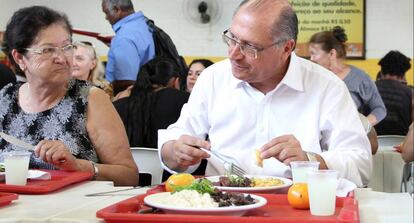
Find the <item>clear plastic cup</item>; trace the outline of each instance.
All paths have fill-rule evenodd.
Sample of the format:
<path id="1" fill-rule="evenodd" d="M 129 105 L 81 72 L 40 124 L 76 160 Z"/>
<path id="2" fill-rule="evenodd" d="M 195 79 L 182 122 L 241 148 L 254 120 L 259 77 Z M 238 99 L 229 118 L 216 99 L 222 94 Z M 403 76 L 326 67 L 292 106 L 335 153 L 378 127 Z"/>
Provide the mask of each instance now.
<path id="1" fill-rule="evenodd" d="M 293 161 L 290 163 L 292 174 L 293 182 L 296 183 L 306 183 L 307 181 L 307 173 L 311 171 L 315 171 L 319 169 L 319 162 L 315 161 Z"/>
<path id="2" fill-rule="evenodd" d="M 29 163 L 31 154 L 31 152 L 27 151 L 15 150 L 17 151 L 13 151 L 7 152 L 2 153 L 3 158 L 5 167 L 5 180 L 6 184 L 15 185 L 26 185 L 27 181 Z"/>
<path id="3" fill-rule="evenodd" d="M 312 215 L 319 216 L 328 216 L 333 215 L 335 211 L 336 199 L 336 190 L 338 182 L 337 178 L 338 172 L 335 170 L 318 170 L 316 171 L 312 171 L 307 173 L 308 179 L 307 177 L 308 190 L 310 206 L 310 211 Z"/>

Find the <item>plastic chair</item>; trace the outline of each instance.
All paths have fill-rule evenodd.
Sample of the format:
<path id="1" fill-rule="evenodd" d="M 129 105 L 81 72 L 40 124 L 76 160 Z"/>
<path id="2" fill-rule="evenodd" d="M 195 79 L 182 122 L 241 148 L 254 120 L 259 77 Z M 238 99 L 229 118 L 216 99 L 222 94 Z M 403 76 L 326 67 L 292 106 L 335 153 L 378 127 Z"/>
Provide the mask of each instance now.
<path id="1" fill-rule="evenodd" d="M 139 169 L 140 175 L 140 176 L 144 174 L 150 174 L 151 176 L 151 185 L 153 185 L 161 183 L 163 169 L 160 162 L 158 154 L 158 149 L 153 148 L 135 147 L 131 147 L 131 152 L 133 156 L 133 158 Z"/>
<path id="2" fill-rule="evenodd" d="M 381 147 L 385 148 L 386 147 L 392 147 L 401 144 L 404 140 L 405 136 L 399 135 L 379 135 L 378 138 L 379 149 L 381 149 Z"/>
<path id="3" fill-rule="evenodd" d="M 393 147 L 402 143 L 405 137 L 406 136 L 394 135 L 382 135 L 378 136 L 378 140 L 379 148 L 377 153 L 373 157 L 373 172 L 368 186 L 377 191 L 390 192 L 394 192 L 396 193 L 401 191 L 403 186 L 405 186 L 404 175 L 404 169 L 405 163 L 402 158 L 400 153 L 396 152 Z"/>

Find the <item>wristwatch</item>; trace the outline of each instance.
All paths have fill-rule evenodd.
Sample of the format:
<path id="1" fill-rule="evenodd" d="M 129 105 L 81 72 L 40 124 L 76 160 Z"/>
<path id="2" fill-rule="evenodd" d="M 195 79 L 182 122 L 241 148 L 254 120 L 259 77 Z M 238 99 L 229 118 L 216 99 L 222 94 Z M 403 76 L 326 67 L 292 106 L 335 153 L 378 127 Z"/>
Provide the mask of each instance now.
<path id="1" fill-rule="evenodd" d="M 306 152 L 307 157 L 309 161 L 318 161 L 317 156 L 317 154 L 313 152 Z"/>

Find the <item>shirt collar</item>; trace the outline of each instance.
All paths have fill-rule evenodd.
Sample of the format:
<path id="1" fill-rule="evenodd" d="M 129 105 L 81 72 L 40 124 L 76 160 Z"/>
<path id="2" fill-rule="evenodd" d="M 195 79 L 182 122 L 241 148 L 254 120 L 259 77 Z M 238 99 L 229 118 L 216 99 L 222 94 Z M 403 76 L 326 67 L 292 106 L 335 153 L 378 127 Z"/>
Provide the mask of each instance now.
<path id="1" fill-rule="evenodd" d="M 131 21 L 132 20 L 134 20 L 145 17 L 144 16 L 143 13 L 140 11 L 133 13 L 121 19 L 115 23 L 112 27 L 115 33 L 116 32 L 123 26 L 121 25 L 123 25 Z"/>
<path id="2" fill-rule="evenodd" d="M 293 51 L 290 57 L 290 60 L 287 72 L 286 73 L 280 84 L 283 84 L 289 87 L 298 91 L 304 91 L 304 74 L 302 70 L 299 69 L 301 68 L 299 59 Z"/>
<path id="3" fill-rule="evenodd" d="M 289 63 L 287 72 L 282 80 L 278 85 L 282 84 L 287 86 L 298 91 L 303 91 L 304 89 L 304 81 L 303 72 L 300 71 L 299 59 L 294 52 L 292 52 Z M 233 76 L 231 83 L 231 87 L 234 88 L 250 85 L 246 82 L 238 79 Z M 230 71 L 232 74 L 231 67 L 231 63 L 229 59 L 230 67 Z"/>

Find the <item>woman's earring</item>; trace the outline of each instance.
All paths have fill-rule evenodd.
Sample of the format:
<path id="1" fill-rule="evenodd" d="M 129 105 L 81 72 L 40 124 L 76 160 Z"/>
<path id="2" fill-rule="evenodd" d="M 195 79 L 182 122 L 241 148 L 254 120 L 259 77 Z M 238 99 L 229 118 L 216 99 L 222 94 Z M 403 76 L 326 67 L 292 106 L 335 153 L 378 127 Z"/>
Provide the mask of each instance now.
<path id="1" fill-rule="evenodd" d="M 22 71 L 24 72 L 26 68 L 24 65 L 21 65 L 19 66 Z"/>

